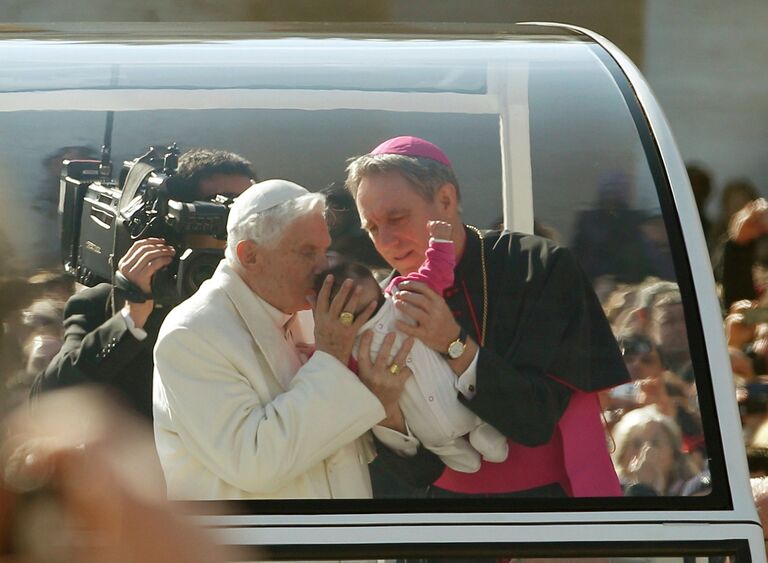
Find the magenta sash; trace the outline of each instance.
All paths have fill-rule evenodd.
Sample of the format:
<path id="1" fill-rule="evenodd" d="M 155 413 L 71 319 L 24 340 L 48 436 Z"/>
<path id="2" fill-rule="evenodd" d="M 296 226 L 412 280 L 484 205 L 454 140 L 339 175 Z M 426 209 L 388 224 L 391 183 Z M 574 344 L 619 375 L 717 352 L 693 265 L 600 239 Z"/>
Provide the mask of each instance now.
<path id="1" fill-rule="evenodd" d="M 621 496 L 622 492 L 608 451 L 597 392 L 573 391 L 569 403 L 555 430 L 552 439 L 545 445 L 534 447 L 526 447 L 509 440 L 509 455 L 504 462 L 494 463 L 483 461 L 479 470 L 474 473 L 463 473 L 447 468 L 434 485 L 443 489 L 459 493 L 472 494 L 486 494 L 518 492 L 558 482 L 570 497 L 598 497 Z"/>

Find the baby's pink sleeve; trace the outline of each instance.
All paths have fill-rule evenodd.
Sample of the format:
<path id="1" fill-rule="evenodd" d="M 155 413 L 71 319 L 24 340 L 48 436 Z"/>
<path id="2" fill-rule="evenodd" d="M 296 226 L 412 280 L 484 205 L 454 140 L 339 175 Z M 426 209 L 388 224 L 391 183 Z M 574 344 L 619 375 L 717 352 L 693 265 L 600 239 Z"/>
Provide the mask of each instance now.
<path id="1" fill-rule="evenodd" d="M 425 260 L 417 271 L 406 276 L 397 276 L 389 283 L 385 291 L 390 294 L 403 280 L 425 282 L 428 286 L 441 295 L 443 291 L 453 285 L 456 260 L 454 243 L 450 241 L 441 241 L 430 239 L 428 248 L 425 254 Z"/>

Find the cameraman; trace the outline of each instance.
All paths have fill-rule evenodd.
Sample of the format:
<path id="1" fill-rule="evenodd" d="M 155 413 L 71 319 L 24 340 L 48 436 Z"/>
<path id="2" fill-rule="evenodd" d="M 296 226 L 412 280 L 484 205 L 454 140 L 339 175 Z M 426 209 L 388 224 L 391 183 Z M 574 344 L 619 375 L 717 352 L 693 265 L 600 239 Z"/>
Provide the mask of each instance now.
<path id="1" fill-rule="evenodd" d="M 68 300 L 64 312 L 64 344 L 45 371 L 38 375 L 32 387 L 32 395 L 48 390 L 88 383 L 102 384 L 113 390 L 132 407 L 151 421 L 152 401 L 153 350 L 159 328 L 168 312 L 148 298 L 143 302 L 129 302 L 109 284 L 103 283 L 77 293 Z M 180 156 L 177 170 L 169 187 L 169 197 L 183 201 L 206 200 L 218 194 L 238 196 L 256 180 L 251 163 L 234 153 L 209 149 L 193 149 Z M 146 238 L 135 242 L 118 262 L 118 271 L 148 296 L 151 292 L 151 280 L 156 272 L 172 262 L 176 250 L 158 238 Z"/>

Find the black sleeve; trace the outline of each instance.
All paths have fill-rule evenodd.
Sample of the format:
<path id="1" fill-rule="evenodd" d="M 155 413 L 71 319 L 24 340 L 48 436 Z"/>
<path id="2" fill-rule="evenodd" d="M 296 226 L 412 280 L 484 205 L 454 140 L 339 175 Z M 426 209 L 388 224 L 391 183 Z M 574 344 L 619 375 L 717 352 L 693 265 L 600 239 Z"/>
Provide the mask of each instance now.
<path id="1" fill-rule="evenodd" d="M 489 333 L 487 345 L 480 350 L 477 365 L 476 395 L 470 400 L 460 397 L 466 406 L 513 441 L 529 447 L 543 445 L 551 439 L 558 422 L 568 405 L 572 390 L 594 391 L 628 381 L 628 376 L 613 335 L 592 287 L 570 251 L 561 247 L 531 243 L 529 247 L 522 246 L 520 253 L 523 259 L 512 263 L 512 270 L 503 279 L 505 295 L 496 300 L 499 308 L 495 333 Z"/>
<path id="2" fill-rule="evenodd" d="M 558 422 L 568 405 L 572 390 L 560 383 L 533 371 L 518 371 L 513 378 L 509 376 L 510 370 L 505 360 L 491 353 L 482 353 L 477 363 L 477 394 L 470 400 L 460 395 L 459 399 L 482 419 L 488 422 L 506 436 L 516 442 L 525 446 L 532 447 L 545 444 L 551 439 Z"/>
<path id="3" fill-rule="evenodd" d="M 418 448 L 416 456 L 410 457 L 401 457 L 387 447 L 374 437 L 377 453 L 377 457 L 371 465 L 372 480 L 374 481 L 374 496 L 378 498 L 385 497 L 401 498 L 415 496 L 421 496 L 418 490 L 426 487 L 438 479 L 444 470 L 445 466 L 441 459 L 435 454 L 422 446 Z M 385 482 L 385 478 L 379 476 L 385 473 L 395 479 L 388 479 L 384 485 L 376 486 L 377 482 Z"/>
<path id="4" fill-rule="evenodd" d="M 71 297 L 65 306 L 64 317 L 64 341 L 61 349 L 35 383 L 32 392 L 36 392 L 90 382 L 109 383 L 134 358 L 149 346 L 147 340 L 137 340 L 129 331 L 120 313 L 108 317 L 106 312 L 111 289 L 107 283 L 83 291 Z"/>

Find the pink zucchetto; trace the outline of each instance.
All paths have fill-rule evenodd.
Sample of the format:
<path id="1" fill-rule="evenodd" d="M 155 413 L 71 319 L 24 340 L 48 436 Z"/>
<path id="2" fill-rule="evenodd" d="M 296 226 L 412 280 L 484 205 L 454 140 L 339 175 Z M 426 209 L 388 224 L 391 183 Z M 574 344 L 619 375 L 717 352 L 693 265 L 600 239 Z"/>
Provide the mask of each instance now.
<path id="1" fill-rule="evenodd" d="M 427 158 L 439 162 L 447 167 L 452 168 L 451 162 L 442 150 L 432 143 L 420 138 L 412 136 L 399 136 L 385 141 L 380 144 L 369 153 L 370 155 L 387 154 L 396 154 L 413 157 Z"/>

